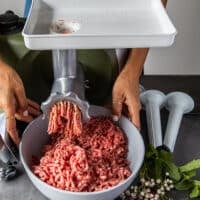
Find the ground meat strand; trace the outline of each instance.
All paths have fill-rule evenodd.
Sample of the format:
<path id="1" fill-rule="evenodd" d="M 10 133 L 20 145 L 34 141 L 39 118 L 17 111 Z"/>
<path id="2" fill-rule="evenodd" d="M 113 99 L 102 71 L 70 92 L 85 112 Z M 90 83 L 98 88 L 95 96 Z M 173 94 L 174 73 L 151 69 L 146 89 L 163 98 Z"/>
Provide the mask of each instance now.
<path id="1" fill-rule="evenodd" d="M 61 104 L 57 104 L 56 107 L 52 108 L 52 112 L 50 118 L 56 120 L 56 125 L 54 121 L 52 121 L 49 130 L 55 130 L 51 127 L 55 127 L 59 132 L 51 135 L 51 140 L 49 144 L 44 146 L 43 151 L 43 155 L 40 160 L 39 163 L 33 164 L 32 169 L 35 175 L 48 184 L 60 189 L 78 192 L 86 192 L 99 191 L 116 185 L 130 176 L 131 172 L 129 168 L 129 163 L 127 159 L 127 139 L 121 129 L 115 125 L 110 117 L 92 117 L 87 123 L 83 124 L 82 134 L 77 137 L 68 137 L 69 131 L 66 134 L 66 124 L 61 123 L 56 115 L 61 114 L 63 117 L 64 113 L 68 114 L 67 119 L 80 120 L 80 114 L 72 117 L 71 115 L 72 110 L 78 113 L 77 107 L 73 106 L 69 106 L 68 102 L 62 102 Z M 70 135 L 76 133 L 77 129 L 73 126 L 73 122 L 70 122 L 67 129 L 71 129 Z M 63 129 L 65 134 L 61 134 Z"/>
<path id="2" fill-rule="evenodd" d="M 82 132 L 82 124 L 81 113 L 77 105 L 70 102 L 64 101 L 60 101 L 53 105 L 53 106 L 51 109 L 50 115 L 49 117 L 48 132 L 49 134 L 56 133 L 63 133 L 69 137 L 77 136 L 81 134 Z"/>

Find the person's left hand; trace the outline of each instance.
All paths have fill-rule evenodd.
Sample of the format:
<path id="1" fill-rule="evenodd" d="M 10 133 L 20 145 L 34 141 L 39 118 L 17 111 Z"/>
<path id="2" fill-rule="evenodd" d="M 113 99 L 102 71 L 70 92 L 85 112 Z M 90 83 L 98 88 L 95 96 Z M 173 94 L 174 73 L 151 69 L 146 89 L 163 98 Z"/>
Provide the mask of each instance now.
<path id="1" fill-rule="evenodd" d="M 132 74 L 127 70 L 123 70 L 119 75 L 115 82 L 112 93 L 112 100 L 113 120 L 117 121 L 121 115 L 121 114 L 125 109 L 128 110 L 128 113 L 123 113 L 126 115 L 130 118 L 133 124 L 140 130 L 140 111 L 141 107 L 139 95 L 139 77 L 135 76 Z"/>

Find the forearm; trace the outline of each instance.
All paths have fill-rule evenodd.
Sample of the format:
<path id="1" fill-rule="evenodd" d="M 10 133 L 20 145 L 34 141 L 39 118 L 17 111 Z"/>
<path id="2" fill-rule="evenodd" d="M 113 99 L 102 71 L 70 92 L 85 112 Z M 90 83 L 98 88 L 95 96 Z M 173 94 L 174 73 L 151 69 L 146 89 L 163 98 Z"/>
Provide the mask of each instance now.
<path id="1" fill-rule="evenodd" d="M 162 2 L 164 6 L 165 8 L 167 4 L 167 2 L 168 0 L 162 0 Z"/>
<path id="2" fill-rule="evenodd" d="M 133 48 L 135 49 L 131 49 L 126 63 L 123 70 L 130 79 L 135 80 L 139 80 L 139 78 L 141 74 L 146 57 L 148 53 L 149 48 Z"/>
<path id="3" fill-rule="evenodd" d="M 133 78 L 138 79 L 139 79 L 140 76 L 143 68 L 144 63 L 146 59 L 149 49 L 147 48 L 134 48 L 132 49 L 131 49 L 130 53 L 124 68 L 124 72 L 125 71 L 129 72 L 127 74 Z M 168 0 L 161 0 L 165 8 Z"/>

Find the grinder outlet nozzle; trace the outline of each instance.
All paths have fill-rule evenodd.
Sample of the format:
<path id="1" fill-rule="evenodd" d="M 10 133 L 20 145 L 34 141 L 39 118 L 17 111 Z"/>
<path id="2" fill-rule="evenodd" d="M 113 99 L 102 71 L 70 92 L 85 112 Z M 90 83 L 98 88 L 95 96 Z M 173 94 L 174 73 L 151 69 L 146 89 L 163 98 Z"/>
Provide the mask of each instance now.
<path id="1" fill-rule="evenodd" d="M 82 121 L 85 122 L 89 120 L 90 119 L 89 112 L 89 103 L 87 101 L 80 99 L 76 93 L 72 92 L 68 92 L 67 94 L 59 94 L 61 95 L 55 94 L 56 93 L 50 95 L 50 96 L 46 101 L 42 103 L 41 108 L 43 112 L 44 116 L 43 118 L 48 117 L 49 117 L 51 109 L 53 106 L 55 104 L 60 101 L 68 101 L 72 103 L 77 105 L 80 110 L 82 114 Z"/>

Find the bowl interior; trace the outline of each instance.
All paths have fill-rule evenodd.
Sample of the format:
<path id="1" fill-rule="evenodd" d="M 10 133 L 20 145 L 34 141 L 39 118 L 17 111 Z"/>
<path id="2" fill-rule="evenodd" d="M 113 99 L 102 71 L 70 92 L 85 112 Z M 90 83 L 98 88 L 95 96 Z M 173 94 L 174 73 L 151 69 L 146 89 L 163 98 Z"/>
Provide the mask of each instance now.
<path id="1" fill-rule="evenodd" d="M 41 154 L 41 150 L 44 145 L 48 143 L 49 137 L 46 131 L 47 131 L 48 122 L 47 119 L 42 120 L 42 116 L 40 116 L 28 125 L 28 126 L 24 132 L 20 146 L 20 155 L 22 163 L 30 179 L 35 178 L 42 182 L 31 172 L 32 158 L 34 156 L 40 158 Z M 124 131 L 128 138 L 128 148 L 129 150 L 128 155 L 128 159 L 130 162 L 130 167 L 132 172 L 131 176 L 123 182 L 129 181 L 134 179 L 138 172 L 143 162 L 144 154 L 144 144 L 141 135 L 132 123 L 125 117 L 121 117 L 119 121 L 119 125 L 123 131 Z M 107 116 L 111 114 L 110 111 L 102 107 L 94 106 L 90 106 L 89 112 L 91 116 L 96 116 L 105 115 Z M 43 182 L 41 183 L 45 185 L 49 188 L 56 189 Z M 61 192 L 70 193 L 69 191 L 64 191 L 57 189 L 55 190 Z M 102 193 L 101 192 L 90 192 L 93 194 L 98 193 Z M 114 187 L 120 187 L 121 183 Z M 34 183 L 36 181 L 31 181 Z M 111 190 L 110 188 L 106 190 Z"/>

